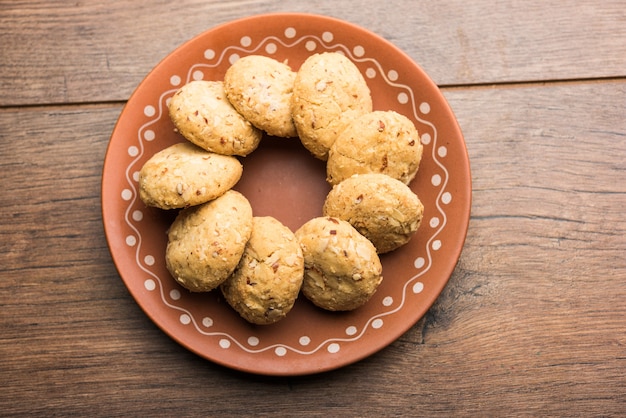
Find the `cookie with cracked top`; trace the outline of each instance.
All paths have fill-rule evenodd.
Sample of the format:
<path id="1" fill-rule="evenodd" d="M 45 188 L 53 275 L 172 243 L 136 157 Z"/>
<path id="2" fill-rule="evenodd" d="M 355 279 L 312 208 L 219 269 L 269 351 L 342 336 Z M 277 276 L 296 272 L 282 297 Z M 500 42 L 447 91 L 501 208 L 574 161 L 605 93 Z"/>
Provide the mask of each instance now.
<path id="1" fill-rule="evenodd" d="M 365 80 L 356 65 L 345 56 L 339 53 L 327 52 L 312 55 L 308 57 L 299 69 L 295 80 L 291 106 L 292 117 L 302 144 L 318 159 L 324 160 L 328 159 L 328 152 L 337 135 L 342 131 L 349 122 L 359 116 L 372 110 L 372 102 L 371 93 Z"/>
<path id="2" fill-rule="evenodd" d="M 181 87 L 169 100 L 168 107 L 170 117 L 179 133 L 191 142 L 205 150 L 225 155 L 246 156 L 256 149 L 262 137 L 262 132 L 245 119 L 229 102 L 224 91 L 224 85 L 222 81 L 216 81 L 194 80 Z"/>

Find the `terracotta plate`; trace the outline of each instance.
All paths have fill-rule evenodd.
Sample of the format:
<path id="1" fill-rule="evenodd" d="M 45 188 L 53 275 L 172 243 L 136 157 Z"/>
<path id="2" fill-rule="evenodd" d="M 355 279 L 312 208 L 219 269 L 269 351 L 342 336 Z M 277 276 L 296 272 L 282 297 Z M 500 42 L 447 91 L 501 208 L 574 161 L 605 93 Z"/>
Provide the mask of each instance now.
<path id="1" fill-rule="evenodd" d="M 242 19 L 213 28 L 184 44 L 163 60 L 136 89 L 121 114 L 112 135 L 104 163 L 102 187 L 103 216 L 106 235 L 115 264 L 127 288 L 146 314 L 165 332 L 188 349 L 214 362 L 239 370 L 268 375 L 300 375 L 330 370 L 355 362 L 385 347 L 403 334 L 425 314 L 445 286 L 459 258 L 468 228 L 471 198 L 471 177 L 465 142 L 452 112 L 437 87 L 417 64 L 392 44 L 369 31 L 345 22 L 322 16 L 297 14 L 271 14 Z M 217 291 L 206 294 L 191 294 L 176 284 L 165 268 L 166 231 L 176 213 L 146 207 L 138 198 L 137 179 L 142 164 L 156 152 L 183 139 L 174 130 L 167 113 L 166 102 L 180 86 L 194 79 L 221 80 L 227 68 L 240 57 L 251 54 L 263 54 L 289 63 L 295 71 L 309 55 L 324 51 L 342 52 L 356 63 L 371 88 L 375 110 L 394 110 L 411 118 L 418 128 L 425 150 L 419 173 L 411 186 L 425 205 L 425 218 L 417 234 L 406 246 L 382 257 L 384 280 L 378 291 L 364 307 L 343 314 L 320 311 L 301 296 L 286 319 L 270 326 L 254 326 L 239 317 L 225 302 Z M 325 181 L 325 164 L 311 157 L 298 141 L 266 137 L 254 153 L 242 159 L 244 174 L 236 188 L 249 198 L 256 216 L 272 215 L 294 230 L 310 218 L 321 215 L 322 205 L 329 188 Z"/>

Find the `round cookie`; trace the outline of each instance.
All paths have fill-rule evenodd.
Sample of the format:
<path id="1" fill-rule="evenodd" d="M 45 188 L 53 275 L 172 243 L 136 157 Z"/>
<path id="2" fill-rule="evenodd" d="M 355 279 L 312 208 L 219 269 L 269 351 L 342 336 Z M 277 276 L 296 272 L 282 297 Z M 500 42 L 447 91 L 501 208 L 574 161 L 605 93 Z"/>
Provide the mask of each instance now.
<path id="1" fill-rule="evenodd" d="M 168 231 L 168 243 L 166 249 L 166 267 L 179 284 L 192 292 L 206 292 L 218 287 L 235 269 L 244 251 L 245 246 L 250 237 L 252 228 L 252 209 L 247 199 L 237 191 L 229 190 L 215 200 L 196 206 L 181 210 Z"/>
<path id="2" fill-rule="evenodd" d="M 416 194 L 406 185 L 400 181 L 384 174 L 374 173 L 367 173 L 353 176 L 334 186 L 327 196 L 323 208 L 323 215 L 340 218 L 348 222 L 373 243 L 379 254 L 394 250 L 408 242 L 417 230 L 422 220 L 424 209 L 423 205 Z"/>
<path id="3" fill-rule="evenodd" d="M 171 146 L 153 155 L 142 167 L 139 173 L 139 194 L 141 199 L 146 205 L 166 209 L 172 209 L 198 205 L 217 198 L 235 185 L 241 177 L 243 168 L 240 162 L 234 157 L 217 154 L 206 151 L 188 142 L 183 142 Z"/>
<path id="4" fill-rule="evenodd" d="M 423 149 L 416 127 L 408 118 L 393 111 L 375 111 L 361 116 L 350 123 L 337 137 L 330 150 L 327 165 L 327 180 L 330 184 L 335 185 L 354 174 L 369 173 L 373 172 L 386 174 L 403 182 L 408 185 L 416 175 L 422 157 Z"/>
<path id="5" fill-rule="evenodd" d="M 304 262 L 301 249 L 292 231 L 273 217 L 254 217 L 251 237 L 246 246 L 240 262 L 233 273 L 221 286 L 221 290 L 226 300 L 233 309 L 249 322 L 261 325 L 271 324 L 283 319 L 292 308 L 298 296 L 303 280 Z"/>
<path id="6" fill-rule="evenodd" d="M 334 217 L 318 217 L 310 220 L 300 227 L 295 233 L 303 252 L 305 269 L 302 293 L 317 306 L 330 311 L 343 311 L 356 309 L 366 303 L 375 292 L 382 281 L 382 266 L 375 248 L 372 243 L 347 222 Z"/>
<path id="7" fill-rule="evenodd" d="M 231 155 L 246 156 L 257 148 L 262 136 L 262 132 L 256 128 L 240 114 L 235 110 L 226 97 L 223 82 L 219 81 L 212 81 L 196 80 L 188 83 L 180 88 L 169 101 L 168 106 L 170 117 L 176 128 L 187 140 L 206 150 L 225 155 Z"/>
<path id="8" fill-rule="evenodd" d="M 281 137 L 297 137 L 297 132 L 292 120 L 290 104 L 296 73 L 287 65 L 269 57 L 257 55 L 250 55 L 239 59 L 229 67 L 224 76 L 224 85 L 227 98 L 236 110 L 255 126 L 271 135 Z"/>
<path id="9" fill-rule="evenodd" d="M 322 53 L 313 55 L 307 58 L 298 71 L 294 85 L 291 108 L 293 120 L 302 144 L 317 158 L 325 161 L 328 157 L 328 151 L 337 136 L 351 120 L 372 110 L 372 100 L 369 88 L 355 64 L 342 54 L 336 53 Z"/>

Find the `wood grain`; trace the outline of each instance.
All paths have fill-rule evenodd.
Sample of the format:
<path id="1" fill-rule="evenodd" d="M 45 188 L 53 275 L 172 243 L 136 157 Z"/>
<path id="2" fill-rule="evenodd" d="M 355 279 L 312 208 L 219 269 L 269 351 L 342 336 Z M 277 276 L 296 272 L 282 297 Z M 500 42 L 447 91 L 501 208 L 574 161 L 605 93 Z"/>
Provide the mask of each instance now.
<path id="1" fill-rule="evenodd" d="M 313 2 L 245 1 L 57 2 L 0 0 L 0 382 L 0 415 L 13 416 L 296 416 L 624 416 L 626 412 L 626 245 L 626 9 L 621 1 L 511 2 L 462 1 Z M 110 135 L 128 96 L 149 70 L 182 42 L 215 25 L 244 15 L 280 11 L 297 11 L 329 14 L 362 25 L 388 38 L 409 53 L 441 85 L 465 136 L 472 169 L 473 193 L 472 215 L 464 252 L 446 288 L 424 318 L 386 349 L 354 365 L 319 375 L 284 378 L 256 376 L 229 370 L 190 353 L 157 328 L 134 302 L 113 265 L 102 227 L 100 195 L 101 170 Z"/>
<path id="2" fill-rule="evenodd" d="M 221 368 L 186 351 L 154 326 L 131 299 L 111 262 L 101 226 L 99 196 L 100 173 L 109 135 L 122 107 L 116 105 L 48 107 L 0 111 L 2 211 L 5 221 L 0 225 L 1 309 L 0 370 L 6 388 L 0 396 L 0 408 L 6 413 L 87 414 L 106 405 L 106 414 L 240 413 L 242 404 L 259 416 L 308 410 L 311 416 L 332 414 L 411 415 L 417 410 L 435 414 L 538 414 L 557 415 L 618 414 L 624 411 L 626 355 L 626 271 L 623 209 L 626 205 L 626 184 L 623 109 L 626 83 L 607 82 L 543 86 L 455 89 L 445 91 L 465 134 L 473 169 L 474 199 L 467 242 L 461 260 L 446 289 L 424 319 L 387 349 L 353 366 L 319 376 L 277 379 L 246 375 Z"/>
<path id="3" fill-rule="evenodd" d="M 159 61 L 187 40 L 219 24 L 249 15 L 270 12 L 299 12 L 323 14 L 343 19 L 367 28 L 391 41 L 410 55 L 439 85 L 458 85 L 565 79 L 609 78 L 622 76 L 626 63 L 626 9 L 621 0 L 603 1 L 601 8 L 592 0 L 570 0 L 551 3 L 536 0 L 523 2 L 508 1 L 504 2 L 447 0 L 439 2 L 386 1 L 382 2 L 342 2 L 326 1 L 308 2 L 250 1 L 201 1 L 197 0 L 142 2 L 113 1 L 55 2 L 32 0 L 18 2 L 2 1 L 0 12 L 0 106 L 53 103 L 76 103 L 126 100 L 138 84 Z"/>

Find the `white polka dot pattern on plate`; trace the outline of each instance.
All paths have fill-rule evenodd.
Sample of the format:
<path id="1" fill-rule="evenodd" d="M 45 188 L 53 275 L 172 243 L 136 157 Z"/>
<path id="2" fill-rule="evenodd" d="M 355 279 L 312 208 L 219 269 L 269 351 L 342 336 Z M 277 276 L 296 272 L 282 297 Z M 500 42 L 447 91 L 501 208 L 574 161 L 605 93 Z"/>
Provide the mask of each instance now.
<path id="1" fill-rule="evenodd" d="M 332 343 L 328 346 L 327 350 L 329 353 L 334 354 L 339 352 L 340 350 L 340 345 L 336 343 Z"/>
<path id="2" fill-rule="evenodd" d="M 146 255 L 148 256 L 145 256 L 144 261 L 148 266 L 153 266 L 155 262 L 155 260 L 154 256 L 150 255 Z"/>
<path id="3" fill-rule="evenodd" d="M 412 289 L 413 293 L 418 294 L 422 292 L 424 288 L 424 284 L 421 282 L 417 282 L 413 285 Z"/>
<path id="4" fill-rule="evenodd" d="M 381 328 L 382 327 L 384 323 L 382 319 L 378 318 L 380 319 L 375 319 L 372 323 L 372 328 L 377 329 Z"/>

